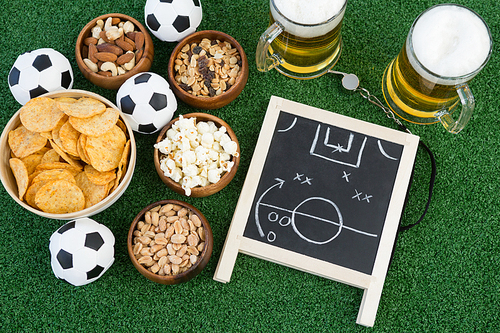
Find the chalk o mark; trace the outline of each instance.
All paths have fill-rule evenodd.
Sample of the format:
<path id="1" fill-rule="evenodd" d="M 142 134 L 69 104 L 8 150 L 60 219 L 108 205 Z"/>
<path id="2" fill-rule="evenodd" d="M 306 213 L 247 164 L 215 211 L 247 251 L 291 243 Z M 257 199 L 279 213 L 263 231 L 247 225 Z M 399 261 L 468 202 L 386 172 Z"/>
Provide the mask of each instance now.
<path id="1" fill-rule="evenodd" d="M 287 216 L 283 216 L 279 221 L 278 223 L 282 226 L 285 227 L 289 225 L 290 225 L 291 221 L 291 218 Z"/>
<path id="2" fill-rule="evenodd" d="M 274 242 L 276 239 L 276 235 L 273 231 L 269 231 L 267 235 L 267 240 L 270 242 Z"/>
<path id="3" fill-rule="evenodd" d="M 387 154 L 387 153 L 383 148 L 380 140 L 377 141 L 379 149 L 382 155 L 391 160 L 398 160 L 398 159 Z"/>
<path id="4" fill-rule="evenodd" d="M 282 132 L 280 133 L 286 132 L 292 129 L 295 125 L 297 121 L 297 117 L 295 117 L 292 123 L 288 128 L 280 130 L 277 131 L 280 132 Z"/>
<path id="5" fill-rule="evenodd" d="M 278 220 L 279 216 L 276 212 L 270 212 L 268 215 L 268 220 L 271 222 L 276 222 Z"/>

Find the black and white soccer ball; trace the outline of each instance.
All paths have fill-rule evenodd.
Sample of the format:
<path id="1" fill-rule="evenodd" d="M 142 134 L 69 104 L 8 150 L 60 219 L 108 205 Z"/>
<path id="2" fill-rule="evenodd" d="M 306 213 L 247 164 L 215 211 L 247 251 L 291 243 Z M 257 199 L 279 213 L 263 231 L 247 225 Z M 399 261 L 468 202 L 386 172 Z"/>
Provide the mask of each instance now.
<path id="1" fill-rule="evenodd" d="M 200 0 L 147 0 L 145 6 L 145 22 L 152 34 L 162 41 L 172 42 L 179 41 L 185 37 L 196 31 L 202 19 L 202 9 Z"/>
<path id="2" fill-rule="evenodd" d="M 149 134 L 156 132 L 165 126 L 172 118 L 177 108 L 177 100 L 168 83 L 164 78 L 157 74 L 150 72 L 143 72 L 135 75 L 126 80 L 118 90 L 116 98 L 116 103 L 133 130 L 140 133 Z"/>
<path id="3" fill-rule="evenodd" d="M 89 218 L 81 218 L 66 223 L 51 235 L 49 247 L 51 255 L 51 267 L 56 277 L 76 286 L 80 286 L 93 282 L 103 275 L 106 270 L 114 263 L 114 250 L 115 238 L 111 231 L 105 226 Z"/>
<path id="4" fill-rule="evenodd" d="M 43 48 L 21 54 L 16 60 L 8 75 L 8 82 L 11 92 L 16 100 L 23 105 L 31 99 L 46 93 L 63 89 L 72 89 L 74 76 L 70 63 L 66 57 L 54 49 L 48 48 Z"/>

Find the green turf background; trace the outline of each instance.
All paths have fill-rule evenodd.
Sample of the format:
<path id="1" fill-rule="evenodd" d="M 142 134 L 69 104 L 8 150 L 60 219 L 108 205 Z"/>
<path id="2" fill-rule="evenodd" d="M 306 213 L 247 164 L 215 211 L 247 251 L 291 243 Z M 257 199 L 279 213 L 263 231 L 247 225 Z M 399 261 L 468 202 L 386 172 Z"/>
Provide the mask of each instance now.
<path id="1" fill-rule="evenodd" d="M 293 80 L 273 71 L 267 74 L 256 71 L 255 60 L 256 42 L 268 23 L 268 0 L 202 0 L 204 17 L 198 30 L 213 29 L 229 33 L 241 43 L 250 61 L 250 73 L 247 86 L 236 100 L 228 106 L 209 112 L 227 121 L 240 139 L 242 160 L 237 175 L 227 188 L 207 198 L 188 198 L 179 196 L 165 187 L 155 172 L 152 152 L 155 135 L 136 135 L 138 153 L 135 174 L 127 191 L 114 205 L 93 218 L 109 227 L 116 237 L 115 263 L 98 281 L 83 287 L 74 287 L 55 278 L 50 267 L 48 239 L 63 222 L 39 217 L 20 208 L 0 186 L 0 332 L 144 332 L 148 331 L 189 332 L 500 332 L 500 222 L 498 174 L 500 153 L 498 76 L 500 69 L 498 50 L 500 7 L 496 0 L 462 0 L 456 1 L 477 11 L 490 26 L 494 42 L 493 53 L 488 64 L 470 85 L 477 101 L 471 121 L 459 135 L 448 134 L 441 125 L 422 126 L 409 124 L 409 128 L 426 142 L 435 153 L 438 171 L 432 206 L 422 224 L 399 236 L 393 262 L 386 279 L 375 326 L 367 329 L 355 323 L 362 296 L 362 290 L 245 255 L 238 255 L 231 282 L 225 285 L 212 279 L 254 149 L 270 95 L 275 95 L 392 128 L 395 124 L 357 94 L 343 90 L 339 79 L 332 75 L 306 81 Z M 74 45 L 80 29 L 92 18 L 106 13 L 121 12 L 144 22 L 144 0 L 101 1 L 83 0 L 3 0 L 0 7 L 0 131 L 20 106 L 10 93 L 7 83 L 8 72 L 19 54 L 42 47 L 55 48 L 70 60 L 75 75 L 74 88 L 93 91 L 115 102 L 116 92 L 95 87 L 81 75 L 75 62 Z M 155 201 L 168 198 L 182 199 L 198 207 L 210 221 L 214 235 L 213 255 L 206 269 L 189 283 L 173 286 L 158 285 L 142 277 L 131 264 L 126 251 L 126 237 L 130 222 L 143 207 Z M 343 26 L 344 48 L 336 70 L 357 73 L 364 88 L 381 98 L 380 82 L 385 67 L 400 50 L 412 22 L 421 11 L 440 2 L 433 0 L 349 0 Z M 418 152 L 414 182 L 402 223 L 411 223 L 419 217 L 424 205 L 430 168 L 427 154 Z M 165 77 L 168 59 L 175 44 L 162 42 L 154 37 L 155 57 L 151 70 Z M 197 111 L 180 102 L 176 115 Z"/>

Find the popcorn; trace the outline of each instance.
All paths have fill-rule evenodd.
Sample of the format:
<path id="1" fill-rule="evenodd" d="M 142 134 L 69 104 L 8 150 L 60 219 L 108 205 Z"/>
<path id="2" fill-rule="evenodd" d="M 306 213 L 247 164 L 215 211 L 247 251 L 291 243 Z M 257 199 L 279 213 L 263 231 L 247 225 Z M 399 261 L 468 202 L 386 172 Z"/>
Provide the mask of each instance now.
<path id="1" fill-rule="evenodd" d="M 238 146 L 236 142 L 232 141 L 227 133 L 227 129 L 222 125 L 219 129 L 213 121 L 203 122 L 201 121 L 197 123 L 195 117 L 185 118 L 181 115 L 179 118 L 166 133 L 165 139 L 153 146 L 163 154 L 160 158 L 160 167 L 166 176 L 180 184 L 187 196 L 191 195 L 191 189 L 197 186 L 206 186 L 213 183 L 217 183 L 225 172 L 229 172 L 234 165 L 230 158 L 238 156 Z"/>

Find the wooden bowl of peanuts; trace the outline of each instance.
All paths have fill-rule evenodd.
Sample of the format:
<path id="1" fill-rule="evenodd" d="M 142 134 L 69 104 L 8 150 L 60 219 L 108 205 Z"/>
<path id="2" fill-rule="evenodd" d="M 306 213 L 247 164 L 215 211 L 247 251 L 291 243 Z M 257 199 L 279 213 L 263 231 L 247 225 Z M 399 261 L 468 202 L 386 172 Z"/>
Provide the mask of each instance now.
<path id="1" fill-rule="evenodd" d="M 140 212 L 133 221 L 130 227 L 127 240 L 128 253 L 133 264 L 140 273 L 150 280 L 162 284 L 175 284 L 189 281 L 202 271 L 209 261 L 213 247 L 213 238 L 212 231 L 208 222 L 201 212 L 193 206 L 185 202 L 177 200 L 162 200 L 149 205 Z"/>
<path id="2" fill-rule="evenodd" d="M 148 71 L 151 67 L 154 55 L 154 49 L 153 42 L 148 32 L 141 23 L 130 16 L 118 13 L 112 13 L 97 17 L 85 25 L 78 36 L 75 48 L 75 52 L 77 64 L 84 77 L 99 87 L 116 90 L 129 78 L 138 73 Z"/>
<path id="3" fill-rule="evenodd" d="M 168 65 L 168 80 L 173 91 L 179 99 L 191 106 L 201 109 L 215 109 L 223 107 L 236 99 L 246 85 L 249 73 L 249 67 L 246 55 L 240 44 L 232 37 L 222 32 L 209 30 L 193 33 L 180 41 L 171 54 Z"/>
<path id="4" fill-rule="evenodd" d="M 205 197 L 218 192 L 228 185 L 237 172 L 240 160 L 240 147 L 235 133 L 227 123 L 218 117 L 205 113 L 190 113 L 174 119 L 161 130 L 156 141 L 154 152 L 154 162 L 157 173 L 163 182 L 176 193 L 193 197 Z M 182 143 L 189 144 L 189 148 L 181 147 Z"/>

